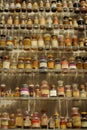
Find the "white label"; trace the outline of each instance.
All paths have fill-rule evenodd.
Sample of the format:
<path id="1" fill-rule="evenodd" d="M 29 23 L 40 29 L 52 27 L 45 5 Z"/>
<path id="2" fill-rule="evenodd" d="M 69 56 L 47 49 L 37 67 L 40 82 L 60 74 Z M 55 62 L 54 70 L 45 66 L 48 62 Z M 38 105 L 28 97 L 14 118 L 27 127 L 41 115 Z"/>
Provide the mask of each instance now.
<path id="1" fill-rule="evenodd" d="M 81 121 L 81 126 L 85 128 L 87 128 L 87 121 L 83 121 L 82 123 Z"/>
<path id="2" fill-rule="evenodd" d="M 68 64 L 62 64 L 62 69 L 68 69 Z"/>
<path id="3" fill-rule="evenodd" d="M 61 64 L 55 64 L 55 69 L 60 70 L 61 70 Z"/>
<path id="4" fill-rule="evenodd" d="M 31 126 L 31 122 L 28 116 L 27 116 L 25 120 L 24 121 L 24 126 Z"/>
<path id="5" fill-rule="evenodd" d="M 57 8 L 56 3 L 53 3 L 52 6 L 52 8 Z"/>
<path id="6" fill-rule="evenodd" d="M 33 40 L 32 42 L 31 40 L 31 44 L 32 48 L 37 48 L 37 40 Z"/>
<path id="7" fill-rule="evenodd" d="M 29 92 L 27 91 L 21 91 L 21 95 L 29 96 Z"/>
<path id="8" fill-rule="evenodd" d="M 3 64 L 3 68 L 9 69 L 10 67 L 10 62 L 6 61 L 4 61 Z"/>
<path id="9" fill-rule="evenodd" d="M 57 94 L 56 90 L 50 90 L 50 96 L 57 96 Z"/>
<path id="10" fill-rule="evenodd" d="M 42 40 L 38 40 L 38 47 L 44 47 L 44 41 Z"/>
<path id="11" fill-rule="evenodd" d="M 15 7 L 14 3 L 11 3 L 10 6 L 10 8 L 14 9 Z"/>
<path id="12" fill-rule="evenodd" d="M 69 66 L 69 69 L 76 69 L 76 65 L 72 64 Z"/>
<path id="13" fill-rule="evenodd" d="M 7 3 L 6 2 L 5 9 L 9 9 L 9 4 Z"/>
<path id="14" fill-rule="evenodd" d="M 30 3 L 28 3 L 27 7 L 28 9 L 32 9 L 32 4 Z"/>
<path id="15" fill-rule="evenodd" d="M 52 48 L 58 48 L 58 41 L 56 40 L 52 40 Z"/>
<path id="16" fill-rule="evenodd" d="M 40 65 L 40 67 L 44 67 L 47 68 L 47 63 L 45 62 L 41 62 Z"/>

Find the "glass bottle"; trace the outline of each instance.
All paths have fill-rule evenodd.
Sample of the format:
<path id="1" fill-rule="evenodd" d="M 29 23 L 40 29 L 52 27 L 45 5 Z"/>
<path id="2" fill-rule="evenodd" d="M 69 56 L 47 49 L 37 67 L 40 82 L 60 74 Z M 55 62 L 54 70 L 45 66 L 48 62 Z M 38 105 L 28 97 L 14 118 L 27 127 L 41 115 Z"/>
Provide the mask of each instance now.
<path id="1" fill-rule="evenodd" d="M 87 57 L 85 57 L 87 56 L 83 57 L 83 69 L 86 70 L 87 70 Z"/>
<path id="2" fill-rule="evenodd" d="M 76 65 L 77 69 L 83 69 L 83 61 L 81 56 L 76 56 Z"/>
<path id="3" fill-rule="evenodd" d="M 38 69 L 39 68 L 39 64 L 38 57 L 36 55 L 32 60 L 32 68 L 34 69 Z"/>
<path id="4" fill-rule="evenodd" d="M 45 5 L 45 10 L 46 12 L 50 12 L 50 10 L 51 4 L 49 0 L 46 0 Z"/>
<path id="5" fill-rule="evenodd" d="M 35 86 L 35 97 L 40 97 L 41 95 L 40 86 L 41 85 L 37 84 Z"/>
<path id="6" fill-rule="evenodd" d="M 56 58 L 55 61 L 55 71 L 57 72 L 61 72 L 62 67 L 61 69 L 61 63 L 60 58 Z"/>
<path id="7" fill-rule="evenodd" d="M 38 47 L 37 38 L 36 36 L 32 36 L 31 43 L 31 47 L 33 50 L 37 50 Z"/>
<path id="8" fill-rule="evenodd" d="M 47 63 L 48 69 L 54 69 L 54 64 L 55 66 L 54 61 L 54 56 L 50 54 L 48 56 L 48 62 Z"/>
<path id="9" fill-rule="evenodd" d="M 48 117 L 46 113 L 43 113 L 41 117 L 41 128 L 42 128 L 46 129 L 48 126 Z"/>
<path id="10" fill-rule="evenodd" d="M 46 18 L 42 15 L 39 19 L 40 24 L 40 28 L 43 29 L 45 29 L 46 25 Z"/>
<path id="11" fill-rule="evenodd" d="M 6 92 L 6 85 L 5 84 L 1 84 L 0 87 L 0 91 L 1 95 L 0 96 L 3 97 L 5 96 Z"/>
<path id="12" fill-rule="evenodd" d="M 81 31 L 85 30 L 84 29 L 84 19 L 81 17 L 80 17 L 77 22 L 78 22 L 78 29 Z"/>
<path id="13" fill-rule="evenodd" d="M 24 37 L 23 41 L 24 49 L 25 51 L 26 49 L 26 51 L 30 49 L 31 45 L 31 41 L 30 37 Z"/>
<path id="14" fill-rule="evenodd" d="M 52 30 L 53 25 L 53 21 L 51 16 L 48 16 L 46 20 L 46 29 L 48 30 Z"/>
<path id="15" fill-rule="evenodd" d="M 14 12 L 15 8 L 15 5 L 14 0 L 12 0 L 10 3 L 9 7 L 10 11 L 10 12 Z"/>
<path id="16" fill-rule="evenodd" d="M 12 58 L 10 64 L 10 68 L 13 69 L 17 69 L 17 60 L 15 56 L 13 57 Z"/>
<path id="17" fill-rule="evenodd" d="M 82 98 L 86 97 L 86 89 L 84 84 L 81 84 L 80 87 L 80 97 L 84 97 Z"/>
<path id="18" fill-rule="evenodd" d="M 20 56 L 18 57 L 18 61 L 17 68 L 20 69 L 24 69 L 24 57 Z"/>
<path id="19" fill-rule="evenodd" d="M 62 12 L 63 11 L 63 7 L 62 2 L 63 1 L 59 0 L 57 2 L 57 12 Z"/>
<path id="20" fill-rule="evenodd" d="M 66 56 L 63 56 L 62 58 L 61 65 L 62 71 L 66 73 L 67 71 L 68 73 L 69 66 L 69 62 Z"/>
<path id="21" fill-rule="evenodd" d="M 68 117 L 67 120 L 66 125 L 68 129 L 72 129 L 72 121 L 71 117 Z"/>
<path id="22" fill-rule="evenodd" d="M 33 12 L 35 12 L 35 13 L 39 11 L 39 7 L 38 2 L 35 1 L 32 6 Z"/>
<path id="23" fill-rule="evenodd" d="M 31 128 L 31 121 L 30 116 L 28 111 L 26 111 L 24 112 L 23 123 L 23 128 L 26 129 L 27 129 Z"/>
<path id="24" fill-rule="evenodd" d="M 3 112 L 2 115 L 1 119 L 2 117 L 1 124 L 1 128 L 4 129 L 8 129 L 9 123 L 9 114 L 7 112 Z"/>
<path id="25" fill-rule="evenodd" d="M 66 129 L 66 121 L 64 117 L 61 117 L 60 120 L 60 128 L 62 129 Z"/>
<path id="26" fill-rule="evenodd" d="M 87 112 L 83 111 L 85 112 L 81 112 L 81 128 L 83 129 L 87 129 Z"/>
<path id="27" fill-rule="evenodd" d="M 68 97 L 72 97 L 72 94 L 71 85 L 65 85 L 65 96 Z"/>
<path id="28" fill-rule="evenodd" d="M 31 57 L 26 57 L 25 60 L 24 68 L 27 69 L 31 70 L 32 68 L 32 61 Z M 27 70 L 26 69 L 26 71 L 27 71 Z"/>
<path id="29" fill-rule="evenodd" d="M 12 25 L 13 23 L 13 19 L 11 15 L 9 15 L 7 19 L 7 23 L 8 25 Z"/>
<path id="30" fill-rule="evenodd" d="M 38 45 L 38 50 L 41 51 L 45 48 L 45 45 L 44 40 L 42 35 L 40 35 L 39 34 L 37 43 Z"/>
<path id="31" fill-rule="evenodd" d="M 41 96 L 44 97 L 49 97 L 49 86 L 47 81 L 43 80 L 41 83 Z"/>
<path id="32" fill-rule="evenodd" d="M 45 34 L 44 36 L 45 48 L 47 50 L 49 50 L 51 45 L 50 46 L 51 39 L 51 35 L 49 34 Z"/>
<path id="33" fill-rule="evenodd" d="M 64 41 L 66 48 L 67 51 L 71 49 L 69 48 L 72 47 L 72 40 L 69 34 L 66 34 L 64 40 Z"/>
<path id="34" fill-rule="evenodd" d="M 16 12 L 20 12 L 21 10 L 21 0 L 16 0 L 15 7 Z"/>
<path id="35" fill-rule="evenodd" d="M 73 107 L 72 110 L 72 122 L 73 128 L 81 128 L 81 117 L 78 107 Z"/>
<path id="36" fill-rule="evenodd" d="M 23 117 L 22 110 L 21 109 L 17 109 L 16 117 L 15 118 L 15 122 L 16 128 L 21 128 L 19 129 L 23 128 Z"/>
<path id="37" fill-rule="evenodd" d="M 19 15 L 15 15 L 14 18 L 14 25 L 16 26 L 20 24 L 20 20 Z"/>
<path id="38" fill-rule="evenodd" d="M 72 12 L 74 11 L 73 4 L 73 2 L 72 1 L 68 1 L 68 3 L 69 11 Z"/>
<path id="39" fill-rule="evenodd" d="M 53 84 L 51 87 L 49 95 L 51 97 L 57 97 L 57 90 L 55 85 Z"/>
<path id="40" fill-rule="evenodd" d="M 69 69 L 71 72 L 75 72 L 76 71 L 76 67 L 75 58 L 74 57 L 70 57 L 69 62 Z"/>
<path id="41" fill-rule="evenodd" d="M 51 10 L 52 12 L 56 12 L 57 10 L 57 5 L 56 1 L 52 1 L 51 4 Z"/>
<path id="42" fill-rule="evenodd" d="M 27 10 L 30 14 L 32 11 L 32 1 L 30 0 L 28 0 L 27 5 Z"/>
<path id="43" fill-rule="evenodd" d="M 64 97 L 65 96 L 65 92 L 63 82 L 62 80 L 59 80 L 58 83 L 57 91 L 58 97 Z"/>
<path id="44" fill-rule="evenodd" d="M 52 35 L 51 38 L 52 36 L 51 43 L 51 48 L 54 50 L 58 49 L 58 39 L 56 35 Z"/>
<path id="45" fill-rule="evenodd" d="M 58 112 L 55 112 L 53 116 L 55 124 L 55 129 L 59 129 L 60 127 L 60 118 Z"/>
<path id="46" fill-rule="evenodd" d="M 31 17 L 30 16 L 27 20 L 27 24 L 26 22 L 27 26 L 28 27 L 26 28 L 31 30 L 32 28 L 33 22 Z"/>
<path id="47" fill-rule="evenodd" d="M 4 3 L 4 11 L 7 12 L 9 11 L 9 2 L 6 0 Z"/>
<path id="48" fill-rule="evenodd" d="M 40 0 L 39 7 L 39 11 L 42 12 L 44 11 L 44 4 L 43 0 Z"/>
<path id="49" fill-rule="evenodd" d="M 41 55 L 40 57 L 39 64 L 39 68 L 42 69 L 47 70 L 47 59 L 45 55 Z"/>
<path id="50" fill-rule="evenodd" d="M 21 9 L 22 7 L 22 12 L 26 12 L 26 9 L 27 5 L 26 0 L 22 0 Z"/>
<path id="51" fill-rule="evenodd" d="M 65 0 L 62 2 L 63 6 L 63 11 L 66 12 L 68 11 L 68 5 L 66 0 Z"/>
<path id="52" fill-rule="evenodd" d="M 3 35 L 0 35 L 0 47 L 2 47 L 2 50 L 4 46 L 5 48 L 6 44 L 6 37 L 3 33 Z"/>
<path id="53" fill-rule="evenodd" d="M 48 127 L 50 129 L 55 129 L 55 122 L 53 117 L 52 116 L 49 118 Z"/>
<path id="54" fill-rule="evenodd" d="M 75 35 L 73 35 L 72 38 L 72 42 L 73 50 L 76 51 L 79 46 L 78 43 L 78 37 Z"/>
<path id="55" fill-rule="evenodd" d="M 15 88 L 14 96 L 16 97 L 20 97 L 20 88 L 18 87 Z"/>
<path id="56" fill-rule="evenodd" d="M 29 84 L 29 89 L 30 97 L 34 97 L 35 95 L 35 91 L 34 84 Z"/>
<path id="57" fill-rule="evenodd" d="M 78 28 L 78 23 L 76 18 L 74 18 L 73 21 L 73 26 L 76 31 Z"/>
<path id="58" fill-rule="evenodd" d="M 80 3 L 80 9 L 81 13 L 85 14 L 86 12 L 87 14 L 87 5 L 86 0 L 81 0 Z"/>
<path id="59" fill-rule="evenodd" d="M 12 36 L 8 36 L 6 39 L 6 43 L 7 49 L 12 50 L 13 48 L 13 37 Z"/>
<path id="60" fill-rule="evenodd" d="M 13 113 L 9 115 L 10 119 L 9 120 L 9 128 L 12 129 L 16 128 L 15 123 L 15 114 Z"/>
<path id="61" fill-rule="evenodd" d="M 74 8 L 74 12 L 78 14 L 80 11 L 80 4 L 78 0 L 75 0 L 73 4 Z"/>

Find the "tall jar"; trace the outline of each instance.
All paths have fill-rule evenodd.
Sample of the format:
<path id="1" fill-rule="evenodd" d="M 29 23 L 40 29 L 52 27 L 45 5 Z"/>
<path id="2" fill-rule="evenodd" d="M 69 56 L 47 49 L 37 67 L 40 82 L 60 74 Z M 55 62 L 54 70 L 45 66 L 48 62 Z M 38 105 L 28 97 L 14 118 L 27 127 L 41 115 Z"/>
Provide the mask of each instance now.
<path id="1" fill-rule="evenodd" d="M 23 40 L 24 50 L 29 50 L 31 46 L 31 41 L 30 37 L 25 37 Z"/>
<path id="2" fill-rule="evenodd" d="M 38 45 L 38 50 L 41 51 L 45 48 L 45 45 L 44 40 L 42 35 L 40 35 L 39 34 L 37 43 Z"/>
<path id="3" fill-rule="evenodd" d="M 15 114 L 14 113 L 10 114 L 9 118 L 10 116 L 9 123 L 9 128 L 12 129 L 16 128 L 15 123 Z"/>
<path id="4" fill-rule="evenodd" d="M 40 122 L 41 124 L 40 119 L 38 112 L 34 112 L 34 113 L 31 120 L 32 128 L 38 128 L 36 129 L 40 128 Z"/>
<path id="5" fill-rule="evenodd" d="M 23 123 L 23 128 L 26 129 L 27 129 L 31 128 L 31 121 L 30 116 L 28 111 L 26 111 L 24 112 Z"/>
<path id="6" fill-rule="evenodd" d="M 24 69 L 24 57 L 19 57 L 18 59 L 18 63 L 17 68 L 20 69 Z"/>
<path id="7" fill-rule="evenodd" d="M 48 117 L 46 113 L 43 113 L 42 117 L 41 115 L 41 128 L 42 128 L 46 129 L 48 126 Z"/>
<path id="8" fill-rule="evenodd" d="M 1 119 L 2 117 L 1 122 L 1 128 L 4 129 L 8 129 L 9 123 L 9 114 L 7 112 L 3 112 L 5 113 L 2 113 L 2 116 Z"/>
<path id="9" fill-rule="evenodd" d="M 72 86 L 72 96 L 75 97 L 79 97 L 80 96 L 80 92 L 78 88 L 78 84 L 74 83 Z"/>
<path id="10" fill-rule="evenodd" d="M 17 113 L 15 119 L 16 124 L 15 122 L 16 128 L 23 128 L 23 119 L 22 110 L 21 109 L 17 109 Z"/>
<path id="11" fill-rule="evenodd" d="M 9 69 L 10 67 L 10 60 L 9 55 L 8 57 L 7 55 L 3 57 L 3 68 L 5 69 Z"/>
<path id="12" fill-rule="evenodd" d="M 64 97 L 65 96 L 65 92 L 63 82 L 64 81 L 60 80 L 58 82 L 57 92 L 59 97 Z"/>
<path id="13" fill-rule="evenodd" d="M 81 128 L 81 117 L 78 107 L 73 107 L 72 110 L 72 122 L 73 128 Z"/>
<path id="14" fill-rule="evenodd" d="M 54 69 L 54 59 L 53 55 L 49 54 L 48 57 L 48 62 L 47 63 L 48 69 Z"/>

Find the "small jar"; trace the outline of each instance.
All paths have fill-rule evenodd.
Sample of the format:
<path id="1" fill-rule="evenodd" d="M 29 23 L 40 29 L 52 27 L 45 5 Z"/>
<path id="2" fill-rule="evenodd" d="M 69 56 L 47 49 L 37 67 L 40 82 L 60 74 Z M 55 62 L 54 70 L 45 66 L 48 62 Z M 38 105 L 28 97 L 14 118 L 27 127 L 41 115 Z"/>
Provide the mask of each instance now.
<path id="1" fill-rule="evenodd" d="M 83 69 L 83 61 L 81 56 L 77 56 L 76 59 L 76 65 L 77 69 Z"/>
<path id="2" fill-rule="evenodd" d="M 62 12 L 63 10 L 63 8 L 62 1 L 59 0 L 57 3 L 57 12 Z"/>
<path id="3" fill-rule="evenodd" d="M 24 57 L 19 57 L 18 59 L 18 63 L 17 68 L 20 69 L 24 69 Z"/>
<path id="4" fill-rule="evenodd" d="M 50 12 L 50 10 L 51 4 L 49 0 L 46 0 L 45 5 L 45 10 L 46 12 Z"/>
<path id="5" fill-rule="evenodd" d="M 1 95 L 0 96 L 3 97 L 5 96 L 6 92 L 6 85 L 5 84 L 1 84 L 0 87 L 0 91 Z"/>
<path id="6" fill-rule="evenodd" d="M 68 57 L 63 56 L 62 58 L 61 65 L 62 71 L 66 73 L 67 71 L 68 73 L 69 66 L 69 62 L 67 58 Z"/>
<path id="7" fill-rule="evenodd" d="M 48 117 L 45 112 L 41 117 L 41 128 L 42 128 L 46 129 L 48 126 Z"/>
<path id="8" fill-rule="evenodd" d="M 8 57 L 7 55 L 3 57 L 3 68 L 5 69 L 9 69 L 10 67 L 10 60 L 9 55 Z"/>
<path id="9" fill-rule="evenodd" d="M 27 5 L 26 0 L 23 0 L 22 5 L 21 3 L 22 12 L 26 12 L 26 9 Z"/>
<path id="10" fill-rule="evenodd" d="M 36 129 L 40 128 L 40 122 L 41 124 L 40 119 L 38 112 L 35 112 L 33 115 L 31 120 L 32 128 L 38 128 Z"/>
<path id="11" fill-rule="evenodd" d="M 16 128 L 15 123 L 15 114 L 14 113 L 10 114 L 9 118 L 10 116 L 9 123 L 9 128 L 12 129 Z"/>
<path id="12" fill-rule="evenodd" d="M 41 96 L 44 97 L 49 97 L 49 86 L 47 81 L 42 81 L 41 84 Z"/>
<path id="13" fill-rule="evenodd" d="M 45 55 L 43 55 L 40 57 L 39 64 L 39 68 L 42 69 L 47 69 L 47 59 Z"/>
<path id="14" fill-rule="evenodd" d="M 41 85 L 37 84 L 35 86 L 35 97 L 40 97 L 41 95 L 40 86 Z"/>
<path id="15" fill-rule="evenodd" d="M 66 129 L 66 121 L 64 117 L 61 117 L 60 120 L 60 128 L 62 129 Z"/>
<path id="16" fill-rule="evenodd" d="M 75 84 L 75 82 L 72 86 L 72 96 L 74 97 L 78 97 L 76 98 L 80 97 L 80 92 L 78 88 L 78 84 Z"/>
<path id="17" fill-rule="evenodd" d="M 35 95 L 35 93 L 34 84 L 29 84 L 29 89 L 30 97 L 34 97 Z"/>
<path id="18" fill-rule="evenodd" d="M 23 126 L 23 115 L 21 109 L 17 109 L 16 117 L 15 118 L 15 122 L 16 128 L 20 128 L 20 130 Z"/>
<path id="19" fill-rule="evenodd" d="M 39 11 L 39 7 L 38 2 L 35 1 L 32 6 L 33 12 L 35 12 L 35 13 Z"/>
<path id="20" fill-rule="evenodd" d="M 60 72 L 61 72 L 61 62 L 59 58 L 56 58 L 55 61 L 55 71 Z"/>
<path id="21" fill-rule="evenodd" d="M 56 35 L 53 35 L 51 41 L 51 48 L 54 50 L 58 49 L 58 40 Z"/>
<path id="22" fill-rule="evenodd" d="M 73 107 L 72 110 L 72 122 L 73 128 L 81 128 L 81 116 L 79 112 L 78 107 Z"/>
<path id="23" fill-rule="evenodd" d="M 24 97 L 28 97 L 29 96 L 29 92 L 28 85 L 27 84 L 23 84 L 21 89 L 20 92 L 20 96 Z"/>
<path id="24" fill-rule="evenodd" d="M 80 87 L 80 97 L 84 97 L 82 98 L 86 97 L 86 89 L 84 84 L 81 84 Z"/>
<path id="25" fill-rule="evenodd" d="M 53 84 L 51 87 L 49 95 L 51 97 L 57 97 L 57 93 L 56 86 Z"/>
<path id="26" fill-rule="evenodd" d="M 39 11 L 42 12 L 44 11 L 44 4 L 43 0 L 40 0 L 39 7 Z"/>
<path id="27" fill-rule="evenodd" d="M 28 0 L 27 6 L 27 10 L 30 14 L 32 11 L 32 1 L 30 0 Z"/>
<path id="28" fill-rule="evenodd" d="M 31 71 L 32 67 L 32 59 L 30 57 L 26 57 L 28 58 L 25 58 L 25 62 L 24 67 L 26 69 L 30 69 Z"/>
<path id="29" fill-rule="evenodd" d="M 26 129 L 27 129 L 31 128 L 31 121 L 30 116 L 28 111 L 26 111 L 24 112 L 23 123 L 23 128 Z"/>
<path id="30" fill-rule="evenodd" d="M 75 59 L 74 57 L 70 57 L 69 62 L 69 70 L 73 72 L 77 71 L 76 70 L 76 66 Z"/>
<path id="31" fill-rule="evenodd" d="M 87 112 L 81 112 L 81 128 L 83 129 L 87 129 Z"/>
<path id="32" fill-rule="evenodd" d="M 45 48 L 47 50 L 51 49 L 50 48 L 51 36 L 50 34 L 45 34 L 44 36 Z"/>
<path id="33" fill-rule="evenodd" d="M 2 113 L 2 114 L 1 127 L 3 129 L 8 129 L 9 123 L 9 114 L 6 112 Z"/>
<path id="34" fill-rule="evenodd" d="M 53 55 L 49 54 L 48 57 L 48 62 L 47 63 L 48 69 L 54 69 L 54 64 L 55 66 L 54 62 L 54 58 Z"/>
<path id="35" fill-rule="evenodd" d="M 36 55 L 32 60 L 32 68 L 34 69 L 38 69 L 39 68 L 39 64 L 38 57 Z"/>
<path id="36" fill-rule="evenodd" d="M 29 50 L 31 46 L 31 41 L 30 37 L 25 37 L 23 40 L 24 50 Z"/>
<path id="37" fill-rule="evenodd" d="M 56 12 L 57 10 L 57 5 L 56 1 L 52 1 L 51 4 L 51 10 L 52 12 Z"/>
<path id="38" fill-rule="evenodd" d="M 44 40 L 42 35 L 40 35 L 39 34 L 37 43 L 38 45 L 38 50 L 42 51 L 45 47 L 45 45 Z"/>
<path id="39" fill-rule="evenodd" d="M 37 50 L 38 46 L 37 38 L 34 36 L 32 36 L 31 43 L 31 47 L 33 50 Z"/>
<path id="40" fill-rule="evenodd" d="M 71 85 L 65 85 L 65 96 L 68 97 L 72 97 L 72 94 Z"/>
<path id="41" fill-rule="evenodd" d="M 58 83 L 57 91 L 58 97 L 64 97 L 65 96 L 65 92 L 63 82 L 62 80 L 59 80 Z"/>
<path id="42" fill-rule="evenodd" d="M 9 16 L 8 16 L 7 20 L 7 24 L 10 25 L 14 24 L 13 23 L 13 19 L 11 15 Z"/>

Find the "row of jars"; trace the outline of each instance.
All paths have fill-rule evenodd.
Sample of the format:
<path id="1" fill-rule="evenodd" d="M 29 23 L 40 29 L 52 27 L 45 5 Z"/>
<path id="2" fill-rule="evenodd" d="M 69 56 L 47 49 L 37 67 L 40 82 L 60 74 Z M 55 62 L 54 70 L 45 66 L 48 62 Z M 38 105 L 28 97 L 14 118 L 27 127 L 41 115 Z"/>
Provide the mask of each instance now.
<path id="1" fill-rule="evenodd" d="M 53 115 L 48 116 L 46 112 L 44 112 L 41 114 L 40 114 L 37 112 L 31 113 L 27 111 L 23 112 L 22 111 L 21 109 L 17 109 L 17 110 L 16 114 L 12 113 L 10 113 L 4 112 L 0 114 L 0 126 L 2 129 L 6 129 L 11 128 L 11 129 L 16 128 L 14 129 L 18 128 L 22 128 L 26 129 L 31 128 L 35 129 L 35 128 L 39 129 L 37 128 L 48 129 L 46 128 L 50 129 L 54 129 L 61 128 L 59 129 L 74 128 L 87 128 L 87 112 L 80 112 L 78 107 L 72 107 L 71 110 L 71 116 L 69 117 L 62 117 L 62 116 L 58 114 L 58 112 L 53 113 Z"/>
<path id="2" fill-rule="evenodd" d="M 86 56 L 82 57 L 80 56 L 67 58 L 66 56 L 61 57 L 61 59 L 53 56 L 52 54 L 47 54 L 49 55 L 42 55 L 38 57 L 36 56 L 32 57 L 28 56 L 29 57 L 19 56 L 17 60 L 17 57 L 12 57 L 11 59 L 8 55 L 2 56 L 0 58 L 0 68 L 9 69 L 24 69 L 28 70 L 37 69 L 45 70 L 49 69 L 56 70 L 59 72 L 63 71 L 66 72 L 70 71 L 71 72 L 76 72 L 76 70 L 87 70 L 87 58 Z"/>
<path id="3" fill-rule="evenodd" d="M 11 25 L 16 25 L 14 26 L 22 25 L 23 27 L 23 24 L 26 28 L 26 25 L 29 30 L 33 28 L 33 26 L 36 30 L 37 29 L 40 27 L 42 29 L 46 29 L 46 28 L 51 30 L 52 28 L 53 30 L 53 26 L 56 30 L 57 28 L 64 29 L 73 29 L 71 28 L 83 30 L 84 28 L 87 24 L 87 15 L 83 16 L 85 17 L 80 16 L 76 18 L 70 17 L 66 15 L 61 17 L 63 18 L 62 19 L 57 16 L 57 14 L 56 14 L 52 16 L 48 15 L 48 16 L 41 15 L 41 16 L 36 15 L 32 17 L 33 16 L 27 16 L 24 14 L 20 14 L 22 15 L 1 15 L 0 20 L 0 24 L 6 25 L 4 24 L 6 24 L 10 26 Z"/>
<path id="4" fill-rule="evenodd" d="M 87 96 L 87 83 L 77 84 L 78 83 L 69 84 L 65 84 L 64 81 L 60 80 L 58 81 L 57 85 L 53 84 L 49 84 L 48 81 L 44 80 L 39 84 L 35 84 L 35 85 L 31 83 L 32 84 L 27 85 L 29 84 L 23 84 L 19 87 L 16 87 L 14 91 L 10 89 L 10 90 L 5 89 L 7 88 L 6 84 L 1 84 L 0 87 L 0 96 L 3 97 L 69 97 L 67 98 L 73 97 L 77 98 L 81 97 L 82 98 L 86 98 Z"/>
<path id="5" fill-rule="evenodd" d="M 10 0 L 12 1 L 7 1 L 3 2 L 3 0 L 0 4 L 0 12 L 4 11 L 9 12 L 7 11 L 15 12 L 13 11 L 20 12 L 20 11 L 24 12 L 28 11 L 30 14 L 30 12 L 34 12 L 35 13 L 39 11 L 41 12 L 45 11 L 48 12 L 52 11 L 53 12 L 64 12 L 62 11 L 66 12 L 68 11 L 77 13 L 81 12 L 82 13 L 87 13 L 87 1 L 85 0 L 74 0 L 76 1 L 68 0 L 70 1 L 64 0 L 65 1 L 61 0 L 44 0 L 46 1 L 42 0 L 38 1 L 40 2 L 36 1 L 32 2 L 32 0 Z"/>
<path id="6" fill-rule="evenodd" d="M 74 51 L 78 50 L 78 46 L 79 48 L 79 49 L 83 50 L 87 50 L 87 37 L 78 37 L 77 35 L 73 34 L 72 35 L 67 33 L 63 34 L 65 35 L 61 34 L 61 35 L 52 34 L 46 33 L 48 34 L 42 34 L 44 35 L 40 34 L 36 35 L 35 34 L 28 36 L 22 37 L 12 36 L 8 35 L 10 36 L 7 36 L 4 34 L 1 35 L 0 40 L 0 47 L 7 47 L 9 49 L 14 49 L 19 48 L 23 49 L 27 51 L 32 50 L 40 50 L 38 51 L 47 50 L 56 50 L 62 48 L 60 49 L 65 49 L 62 47 L 65 47 L 67 52 L 69 50 L 74 50 Z"/>

